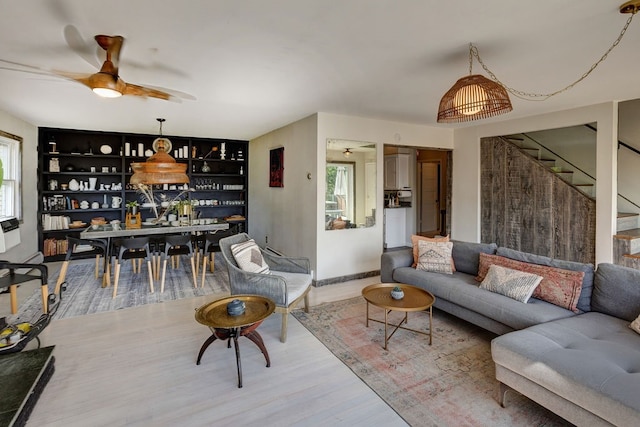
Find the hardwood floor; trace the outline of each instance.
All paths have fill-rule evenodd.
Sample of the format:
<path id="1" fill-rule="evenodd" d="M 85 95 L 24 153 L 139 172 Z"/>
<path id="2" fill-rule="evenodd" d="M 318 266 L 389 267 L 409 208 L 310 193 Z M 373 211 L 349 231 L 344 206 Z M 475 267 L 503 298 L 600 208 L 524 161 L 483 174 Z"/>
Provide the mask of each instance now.
<path id="1" fill-rule="evenodd" d="M 215 341 L 206 352 L 199 367 L 194 363 L 200 346 L 209 335 L 209 330 L 194 320 L 195 309 L 214 298 L 210 296 L 149 305 L 111 312 L 53 321 L 41 335 L 43 345 L 55 345 L 56 370 L 30 416 L 27 426 L 100 426 L 105 425 L 174 426 L 239 426 L 259 424 L 264 426 L 371 425 L 406 426 L 405 422 L 294 318 L 290 317 L 287 343 L 279 343 L 280 315 L 272 315 L 258 328 L 271 357 L 271 368 L 266 368 L 263 356 L 254 344 L 243 338 L 239 340 L 243 374 L 243 388 L 238 389 L 234 350 L 227 348 L 225 342 Z M 363 286 L 379 281 L 379 277 L 312 289 L 311 305 L 358 295 Z"/>

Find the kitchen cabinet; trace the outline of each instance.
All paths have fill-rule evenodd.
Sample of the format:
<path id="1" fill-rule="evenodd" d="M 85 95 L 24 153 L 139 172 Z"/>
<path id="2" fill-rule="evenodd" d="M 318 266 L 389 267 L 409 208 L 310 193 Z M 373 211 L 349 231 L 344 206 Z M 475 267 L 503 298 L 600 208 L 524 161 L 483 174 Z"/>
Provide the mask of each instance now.
<path id="1" fill-rule="evenodd" d="M 117 220 L 125 222 L 126 202 L 136 200 L 143 204 L 143 198 L 129 183 L 132 162 L 144 162 L 152 153 L 152 143 L 158 135 L 153 135 L 51 128 L 39 128 L 38 159 L 38 248 L 44 253 L 46 262 L 62 260 L 66 251 L 66 236 L 79 237 L 79 233 L 96 217 L 104 217 L 106 221 Z M 179 162 L 188 164 L 187 173 L 190 179 L 189 188 L 195 190 L 182 197 L 192 199 L 196 215 L 202 218 L 217 218 L 229 221 L 231 233 L 247 231 L 248 210 L 247 205 L 248 183 L 247 175 L 248 157 L 248 142 L 239 140 L 166 136 L 173 144 L 171 155 Z M 182 190 L 179 185 L 158 186 L 154 187 L 154 196 L 158 197 L 163 193 L 169 200 L 179 195 Z M 155 218 L 151 207 L 141 207 L 142 220 Z M 74 221 L 81 222 L 78 226 L 69 225 Z"/>
<path id="2" fill-rule="evenodd" d="M 409 178 L 410 156 L 409 154 L 401 154 L 388 155 L 384 157 L 384 190 L 394 190 L 407 189 L 411 187 Z"/>

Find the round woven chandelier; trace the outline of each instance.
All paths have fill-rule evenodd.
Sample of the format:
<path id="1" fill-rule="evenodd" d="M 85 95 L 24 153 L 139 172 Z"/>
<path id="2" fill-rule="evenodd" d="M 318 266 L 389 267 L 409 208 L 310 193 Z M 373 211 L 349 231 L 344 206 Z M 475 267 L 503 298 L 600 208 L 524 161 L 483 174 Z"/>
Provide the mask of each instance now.
<path id="1" fill-rule="evenodd" d="M 461 78 L 445 93 L 440 102 L 438 111 L 437 122 L 442 123 L 453 123 L 484 119 L 510 112 L 513 108 L 509 97 L 509 93 L 521 99 L 541 101 L 566 91 L 572 88 L 583 80 L 594 71 L 597 66 L 606 59 L 608 55 L 621 41 L 634 16 L 640 9 L 640 0 L 630 0 L 620 6 L 619 11 L 624 14 L 631 14 L 617 38 L 604 54 L 579 78 L 563 88 L 550 93 L 535 93 L 525 92 L 511 88 L 500 81 L 495 75 L 484 63 L 479 55 L 477 47 L 469 43 L 469 75 Z M 488 74 L 490 79 L 478 74 L 473 74 L 472 66 L 474 56 Z"/>

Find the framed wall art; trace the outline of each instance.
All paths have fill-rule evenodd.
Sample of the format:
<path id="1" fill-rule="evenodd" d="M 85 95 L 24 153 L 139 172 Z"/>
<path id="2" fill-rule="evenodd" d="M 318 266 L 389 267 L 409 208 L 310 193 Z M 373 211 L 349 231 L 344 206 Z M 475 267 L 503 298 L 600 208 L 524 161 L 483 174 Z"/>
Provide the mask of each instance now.
<path id="1" fill-rule="evenodd" d="M 270 173 L 269 178 L 269 187 L 284 187 L 283 175 L 284 167 L 284 146 L 279 148 L 271 149 L 270 152 L 269 159 L 270 165 L 269 169 Z"/>

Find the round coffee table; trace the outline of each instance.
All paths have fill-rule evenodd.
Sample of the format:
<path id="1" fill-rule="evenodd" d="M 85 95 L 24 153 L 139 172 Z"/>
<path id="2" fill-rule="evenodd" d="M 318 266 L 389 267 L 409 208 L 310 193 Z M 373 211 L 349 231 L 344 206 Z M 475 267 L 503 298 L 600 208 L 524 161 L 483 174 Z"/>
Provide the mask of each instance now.
<path id="1" fill-rule="evenodd" d="M 239 337 L 244 336 L 256 344 L 263 354 L 266 361 L 266 367 L 270 367 L 270 359 L 262 338 L 256 330 L 263 320 L 275 311 L 275 303 L 267 298 L 255 295 L 236 295 L 213 301 L 202 306 L 196 310 L 195 319 L 200 323 L 209 327 L 212 334 L 203 344 L 199 352 L 196 364 L 199 365 L 202 357 L 209 345 L 217 339 L 228 340 L 228 349 L 231 345 L 231 339 L 233 339 L 235 348 L 238 377 L 238 387 L 242 389 L 242 376 L 239 347 L 237 341 Z M 227 304 L 236 299 L 245 302 L 245 313 L 235 316 L 227 314 Z"/>
<path id="2" fill-rule="evenodd" d="M 398 329 L 403 329 L 429 336 L 429 345 L 432 345 L 432 306 L 435 301 L 435 297 L 429 292 L 417 287 L 410 285 L 398 283 L 381 283 L 368 286 L 362 289 L 362 294 L 367 302 L 366 315 L 366 326 L 369 327 L 369 320 L 385 324 L 385 332 L 384 349 L 387 350 L 387 345 L 388 341 Z M 427 310 L 429 315 L 429 329 L 428 333 L 400 325 L 407 324 L 408 312 L 417 312 Z M 384 321 L 377 320 L 369 316 L 369 304 L 379 307 L 384 309 Z M 388 323 L 388 316 L 391 311 L 396 311 L 405 312 L 404 317 L 398 325 Z M 396 286 L 401 288 L 404 293 L 404 297 L 398 300 L 391 298 L 391 290 Z M 395 328 L 388 336 L 387 332 L 388 326 L 394 326 Z"/>

